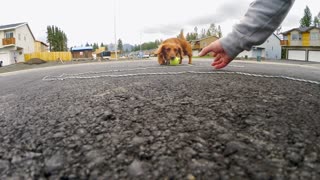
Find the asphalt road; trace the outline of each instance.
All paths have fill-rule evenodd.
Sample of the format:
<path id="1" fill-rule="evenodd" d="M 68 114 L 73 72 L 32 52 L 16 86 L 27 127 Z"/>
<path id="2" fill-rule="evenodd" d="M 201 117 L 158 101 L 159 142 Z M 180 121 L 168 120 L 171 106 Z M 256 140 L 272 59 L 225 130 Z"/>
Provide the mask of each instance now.
<path id="1" fill-rule="evenodd" d="M 155 59 L 71 65 L 0 74 L 0 179 L 169 179 L 320 179 L 320 84 L 320 64 L 296 62 L 275 63 L 271 62 L 235 61 L 223 70 L 216 71 L 211 68 L 209 60 L 195 58 L 193 66 L 185 64 L 178 66 L 158 66 Z M 256 76 L 261 75 L 278 76 L 276 77 Z M 311 81 L 302 83 L 301 79 Z M 284 78 L 291 77 L 299 80 Z"/>

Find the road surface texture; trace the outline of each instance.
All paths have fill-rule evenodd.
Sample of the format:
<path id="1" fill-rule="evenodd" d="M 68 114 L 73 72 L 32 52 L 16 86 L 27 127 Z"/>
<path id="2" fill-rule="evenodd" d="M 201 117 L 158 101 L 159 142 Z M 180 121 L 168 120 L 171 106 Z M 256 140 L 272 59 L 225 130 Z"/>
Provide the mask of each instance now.
<path id="1" fill-rule="evenodd" d="M 194 60 L 194 65 L 168 66 L 160 66 L 153 60 L 116 62 L 63 66 L 4 74 L 0 78 L 0 179 L 169 179 L 259 179 L 263 180 L 276 179 L 307 179 L 316 180 L 320 178 L 320 67 L 311 65 L 235 62 L 223 70 L 217 71 L 210 67 L 210 60 Z M 256 74 L 270 75 L 260 77 Z M 304 83 L 301 79 L 310 80 Z M 286 78 L 292 77 L 300 80 Z"/>

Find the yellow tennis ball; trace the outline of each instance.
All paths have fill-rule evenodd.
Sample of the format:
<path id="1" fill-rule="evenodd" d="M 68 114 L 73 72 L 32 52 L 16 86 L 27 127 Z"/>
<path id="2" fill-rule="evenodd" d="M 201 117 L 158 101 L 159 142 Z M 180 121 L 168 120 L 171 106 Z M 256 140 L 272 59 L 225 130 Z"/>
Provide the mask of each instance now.
<path id="1" fill-rule="evenodd" d="M 180 61 L 180 58 L 178 57 L 174 58 L 176 59 L 170 60 L 170 65 L 179 65 Z"/>

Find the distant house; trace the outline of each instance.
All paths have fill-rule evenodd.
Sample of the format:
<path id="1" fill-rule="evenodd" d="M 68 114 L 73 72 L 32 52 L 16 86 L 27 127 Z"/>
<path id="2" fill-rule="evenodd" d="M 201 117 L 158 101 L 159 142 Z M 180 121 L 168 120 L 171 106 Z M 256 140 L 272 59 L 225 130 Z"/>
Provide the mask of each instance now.
<path id="1" fill-rule="evenodd" d="M 294 28 L 288 31 L 282 33 L 284 40 L 281 41 L 282 50 L 284 51 L 285 57 L 287 59 L 295 60 L 308 61 L 320 62 L 320 28 L 318 27 L 301 27 L 299 28 Z"/>
<path id="2" fill-rule="evenodd" d="M 33 53 L 35 48 L 35 39 L 33 34 L 28 24 L 24 22 L 25 23 L 20 23 L 4 25 L 0 25 L 0 37 L 2 40 L 2 42 L 0 42 L 0 61 L 3 61 L 3 66 L 12 64 L 16 62 L 23 62 L 24 60 L 24 54 L 29 53 Z"/>
<path id="3" fill-rule="evenodd" d="M 111 61 L 112 60 L 119 59 L 120 55 L 120 51 L 118 50 L 119 51 L 113 51 L 109 52 L 111 53 L 110 56 Z M 117 52 L 117 55 L 116 53 Z"/>
<path id="4" fill-rule="evenodd" d="M 193 56 L 198 56 L 199 52 L 205 47 L 211 43 L 217 40 L 218 39 L 220 39 L 216 36 L 208 36 L 210 37 L 201 38 L 203 39 L 189 41 L 190 45 L 191 43 L 193 54 Z"/>
<path id="5" fill-rule="evenodd" d="M 266 59 L 273 59 L 278 60 L 276 59 L 281 59 L 281 52 L 280 39 L 277 35 L 273 34 L 262 44 L 257 46 L 253 46 L 251 50 L 249 51 L 244 51 L 240 53 L 237 57 L 246 58 L 256 58 L 258 57 Z"/>
<path id="6" fill-rule="evenodd" d="M 48 52 L 48 45 L 45 43 L 41 41 L 36 40 L 35 43 L 35 51 L 33 52 Z"/>
<path id="7" fill-rule="evenodd" d="M 76 59 L 87 58 L 93 58 L 93 47 L 91 46 L 87 46 L 89 47 L 75 47 L 71 48 L 72 57 Z"/>

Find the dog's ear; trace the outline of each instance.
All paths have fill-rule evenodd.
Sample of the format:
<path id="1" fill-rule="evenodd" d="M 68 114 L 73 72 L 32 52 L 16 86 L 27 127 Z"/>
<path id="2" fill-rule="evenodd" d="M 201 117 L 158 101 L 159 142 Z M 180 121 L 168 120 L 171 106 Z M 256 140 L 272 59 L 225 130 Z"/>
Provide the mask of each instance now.
<path id="1" fill-rule="evenodd" d="M 156 51 L 155 54 L 161 54 L 162 50 L 163 52 L 164 44 L 161 44 Z"/>
<path id="2" fill-rule="evenodd" d="M 163 44 L 161 44 L 156 51 L 155 54 L 160 54 L 162 52 Z"/>

